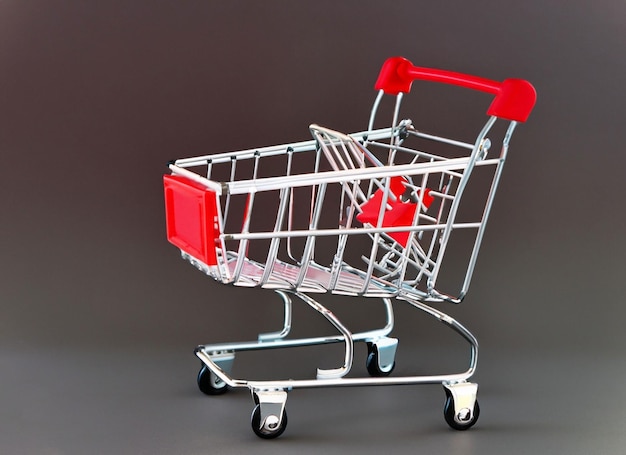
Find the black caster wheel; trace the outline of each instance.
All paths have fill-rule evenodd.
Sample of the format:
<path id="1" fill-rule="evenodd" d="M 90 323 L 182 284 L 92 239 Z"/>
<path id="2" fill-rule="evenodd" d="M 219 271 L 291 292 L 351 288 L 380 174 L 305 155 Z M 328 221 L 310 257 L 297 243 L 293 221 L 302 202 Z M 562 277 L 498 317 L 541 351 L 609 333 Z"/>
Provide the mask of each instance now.
<path id="1" fill-rule="evenodd" d="M 366 367 L 369 374 L 373 377 L 382 377 L 389 376 L 392 372 L 395 367 L 395 360 L 392 364 L 382 368 L 379 364 L 379 354 L 378 349 L 376 345 L 372 343 L 368 343 L 368 354 L 366 362 Z"/>
<path id="2" fill-rule="evenodd" d="M 444 407 L 444 417 L 449 426 L 454 429 L 461 431 L 466 430 L 473 426 L 478 420 L 480 412 L 480 408 L 477 399 L 475 402 L 473 412 L 471 416 L 469 414 L 469 409 L 462 410 L 459 415 L 455 415 L 455 411 L 454 400 L 450 392 L 446 389 L 446 399 Z"/>
<path id="3" fill-rule="evenodd" d="M 204 393 L 208 395 L 219 395 L 225 393 L 228 389 L 227 384 L 220 379 L 213 373 L 210 370 L 204 363 L 198 374 L 197 381 L 198 386 L 200 390 Z"/>
<path id="4" fill-rule="evenodd" d="M 265 439 L 273 439 L 279 437 L 285 430 L 288 422 L 287 415 L 285 410 L 282 411 L 282 419 L 279 419 L 278 416 L 272 415 L 268 416 L 262 424 L 261 419 L 261 407 L 258 403 L 252 412 L 251 421 L 251 425 L 254 432 L 258 437 Z"/>

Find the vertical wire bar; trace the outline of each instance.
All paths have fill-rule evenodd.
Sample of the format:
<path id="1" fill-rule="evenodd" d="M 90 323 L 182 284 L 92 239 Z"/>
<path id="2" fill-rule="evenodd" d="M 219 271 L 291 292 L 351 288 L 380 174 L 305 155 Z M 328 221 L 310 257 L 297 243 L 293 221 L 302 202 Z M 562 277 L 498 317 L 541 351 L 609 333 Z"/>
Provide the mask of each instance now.
<path id="1" fill-rule="evenodd" d="M 354 161 L 352 161 L 359 165 L 357 166 L 360 168 L 365 168 L 365 153 L 356 147 L 356 145 L 352 142 L 350 142 L 347 147 Z M 356 165 L 353 167 L 357 167 Z"/>
<path id="2" fill-rule="evenodd" d="M 398 279 L 398 286 L 400 286 L 405 279 L 409 256 L 409 252 L 411 248 L 417 232 L 412 230 L 409 234 L 406 245 L 403 250 L 401 257 L 400 272 Z M 419 216 L 424 206 L 424 199 L 427 187 L 428 178 L 430 174 L 427 173 L 422 176 L 421 183 L 421 189 L 417 204 L 415 213 L 412 222 L 412 226 L 419 226 Z"/>
<path id="3" fill-rule="evenodd" d="M 347 244 L 348 235 L 344 234 L 339 234 L 338 238 L 337 247 L 331 268 L 331 275 L 329 281 L 329 290 L 334 290 L 337 286 L 339 275 L 341 271 L 345 249 Z M 352 226 L 353 219 L 356 212 L 357 202 L 354 197 L 350 197 L 350 204 L 347 208 L 347 218 L 345 224 L 346 229 Z M 362 195 L 362 192 L 359 186 L 360 182 L 358 181 L 353 181 L 353 190 L 349 190 L 353 194 L 357 192 L 357 188 Z M 342 202 L 344 199 L 344 193 L 342 188 Z M 342 186 L 347 186 L 347 183 L 343 183 Z M 341 206 L 343 210 L 343 202 Z"/>
<path id="4" fill-rule="evenodd" d="M 224 225 L 225 227 L 228 219 L 229 211 L 231 196 L 230 191 L 226 196 L 225 206 L 224 211 Z M 231 157 L 231 165 L 230 178 L 229 182 L 234 182 L 235 180 L 236 165 L 237 161 L 235 157 Z"/>
<path id="5" fill-rule="evenodd" d="M 296 288 L 300 286 L 306 276 L 309 267 L 314 258 L 314 249 L 316 238 L 315 234 L 307 238 L 300 266 L 300 272 L 295 284 Z M 309 229 L 313 231 L 316 229 L 321 215 L 327 184 L 328 183 L 321 183 L 318 190 L 311 221 Z"/>
<path id="6" fill-rule="evenodd" d="M 314 135 L 317 141 L 319 148 L 323 151 L 326 158 L 331 166 L 332 170 L 339 170 L 340 168 L 339 163 L 335 160 L 335 156 L 331 153 L 326 143 L 323 133 L 318 131 L 314 131 Z"/>
<path id="7" fill-rule="evenodd" d="M 283 327 L 281 331 L 265 333 L 259 334 L 257 338 L 259 342 L 264 342 L 280 340 L 285 338 L 289 334 L 291 330 L 292 312 L 292 306 L 290 298 L 285 291 L 279 290 L 274 290 L 281 298 L 283 302 Z"/>
<path id="8" fill-rule="evenodd" d="M 439 190 L 442 191 L 444 195 L 449 195 L 454 182 L 455 177 L 450 174 L 447 182 L 444 183 L 445 173 L 441 173 Z M 438 239 L 441 231 L 440 229 L 432 230 L 432 235 L 427 255 L 428 262 L 434 262 L 430 259 L 438 243 Z M 442 224 L 442 219 L 448 199 L 446 198 L 441 198 L 441 204 L 438 211 L 436 219 L 436 224 Z M 417 282 L 421 281 L 424 274 L 431 276 L 427 272 L 429 264 L 425 262 L 425 268 L 422 269 L 417 276 Z M 452 201 L 454 201 L 454 196 L 452 196 Z"/>
<path id="9" fill-rule="evenodd" d="M 238 251 L 237 264 L 236 262 L 235 270 L 233 275 L 233 279 L 235 282 L 238 281 L 242 270 L 245 259 L 246 259 L 249 239 L 245 238 L 240 240 Z M 253 205 L 254 204 L 255 194 L 254 192 L 248 194 L 247 202 L 245 211 L 244 216 L 243 224 L 241 232 L 245 234 L 245 233 L 249 233 L 249 228 Z"/>
<path id="10" fill-rule="evenodd" d="M 254 162 L 253 175 L 252 179 L 255 180 L 256 180 L 258 175 L 258 171 L 260 159 L 260 152 L 258 151 L 257 150 L 254 154 L 255 157 Z"/>
<path id="11" fill-rule="evenodd" d="M 277 257 L 280 245 L 280 236 L 276 236 L 272 238 L 269 249 L 264 272 L 260 284 L 263 285 L 267 282 L 273 271 Z M 275 223 L 274 232 L 277 232 L 281 230 L 284 220 L 286 210 L 288 203 L 288 188 L 282 188 L 280 191 L 280 199 L 277 218 Z"/>
<path id="12" fill-rule="evenodd" d="M 354 157 L 352 155 L 349 151 L 344 141 L 341 141 L 341 149 L 343 153 L 343 154 L 346 158 L 346 160 L 349 164 L 351 169 L 355 169 L 357 167 L 355 163 Z"/>
<path id="13" fill-rule="evenodd" d="M 518 122 L 512 121 L 507 129 L 503 140 L 500 158 L 494 171 L 494 175 L 485 206 L 479 228 L 477 232 L 475 241 L 463 284 L 461 289 L 460 298 L 463 298 L 467 292 L 472 277 L 483 236 L 486 225 L 493 203 L 495 195 L 501 176 L 508 151 L 509 141 Z"/>
<path id="14" fill-rule="evenodd" d="M 287 228 L 291 233 L 293 226 L 293 220 L 294 212 L 293 214 L 294 189 L 290 187 L 289 192 L 289 201 L 288 205 L 289 209 L 288 214 L 288 224 Z M 293 158 L 293 153 L 294 153 L 292 148 L 288 148 L 287 151 L 288 156 L 286 174 L 287 176 L 291 175 L 292 164 Z M 292 250 L 291 237 L 287 237 L 286 242 L 287 255 L 295 264 L 297 261 L 294 256 Z"/>
<path id="15" fill-rule="evenodd" d="M 239 245 L 237 261 L 234 274 L 234 280 L 238 282 L 248 251 L 249 239 L 241 239 Z M 242 229 L 241 233 L 249 233 L 250 226 L 255 196 L 254 192 L 248 193 L 246 208 L 244 213 L 244 217 Z M 256 150 L 255 155 L 252 179 L 256 181 L 258 173 L 258 168 L 260 157 L 260 152 Z"/>
<path id="16" fill-rule="evenodd" d="M 309 225 L 311 225 L 313 218 L 314 206 L 316 194 L 316 185 L 311 185 L 311 199 L 310 210 Z M 316 175 L 319 171 L 321 152 L 321 148 L 317 148 L 315 158 L 314 172 Z"/>
<path id="17" fill-rule="evenodd" d="M 373 235 L 372 247 L 368 264 L 368 267 L 361 292 L 365 293 L 370 283 L 374 267 L 376 256 L 378 252 L 379 245 L 381 234 L 377 232 Z M 390 178 L 385 178 L 384 188 L 376 226 L 377 228 L 381 228 L 383 224 L 385 212 L 386 212 L 390 189 Z"/>
<path id="18" fill-rule="evenodd" d="M 384 90 L 379 90 L 379 91 L 373 105 L 370 115 L 368 126 L 368 133 L 369 133 L 373 130 L 373 126 L 379 105 L 384 94 Z"/>
<path id="19" fill-rule="evenodd" d="M 482 142 L 498 117 L 491 116 L 487 121 L 483 128 L 477 137 L 469 161 L 461 179 L 460 180 L 456 190 L 455 198 L 452 203 L 448 214 L 448 218 L 442 236 L 438 255 L 431 275 L 428 280 L 427 287 L 429 293 L 435 291 L 436 282 L 441 265 L 452 230 L 462 195 L 472 173 L 475 164 L 478 158 Z"/>
<path id="20" fill-rule="evenodd" d="M 397 96 L 393 114 L 392 125 L 392 134 L 390 140 L 390 147 L 388 161 L 388 165 L 390 166 L 394 164 L 396 149 L 397 143 L 398 145 L 399 136 L 394 133 L 396 129 L 398 122 L 400 106 L 402 101 L 403 95 L 401 91 Z"/>

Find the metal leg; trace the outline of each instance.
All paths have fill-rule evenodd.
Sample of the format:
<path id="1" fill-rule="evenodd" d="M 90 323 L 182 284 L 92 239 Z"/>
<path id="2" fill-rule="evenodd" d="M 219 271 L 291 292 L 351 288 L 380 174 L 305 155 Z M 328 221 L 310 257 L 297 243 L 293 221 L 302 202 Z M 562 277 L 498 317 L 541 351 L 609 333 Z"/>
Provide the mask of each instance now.
<path id="1" fill-rule="evenodd" d="M 394 316 L 392 303 L 389 298 L 382 298 L 385 307 L 385 311 L 386 321 L 385 326 L 381 328 L 355 334 L 353 334 L 353 339 L 356 341 L 362 341 L 371 342 L 377 339 L 385 337 L 390 334 L 394 327 Z"/>
<path id="2" fill-rule="evenodd" d="M 382 298 L 386 311 L 387 322 L 384 328 L 369 332 L 369 336 L 363 338 L 367 344 L 368 350 L 368 356 L 366 362 L 366 367 L 371 376 L 379 377 L 389 375 L 392 371 L 395 365 L 395 355 L 398 343 L 398 339 L 386 336 L 393 330 L 394 322 L 393 307 L 390 299 Z"/>
<path id="3" fill-rule="evenodd" d="M 433 308 L 415 299 L 410 298 L 410 296 L 404 295 L 400 297 L 411 305 L 434 317 L 441 322 L 452 329 L 466 340 L 470 345 L 470 359 L 469 366 L 465 373 L 458 375 L 452 382 L 462 382 L 470 378 L 475 373 L 478 359 L 478 350 L 479 346 L 477 340 L 471 332 L 461 324 L 453 318 L 444 313 Z M 457 379 L 460 375 L 461 379 Z"/>
<path id="4" fill-rule="evenodd" d="M 292 339 L 285 339 L 292 329 L 292 302 L 287 292 L 283 291 L 276 291 L 283 299 L 285 311 L 284 318 L 283 330 L 279 332 L 275 332 L 264 334 L 260 334 L 257 341 L 239 342 L 199 345 L 196 349 L 196 353 L 202 351 L 207 355 L 212 355 L 216 352 L 232 352 L 267 349 L 274 349 L 344 342 L 345 338 L 342 334 L 329 336 Z M 386 322 L 384 326 L 380 328 L 362 332 L 352 333 L 351 337 L 353 341 L 365 341 L 368 343 L 372 343 L 387 337 L 394 327 L 394 318 L 391 300 L 387 298 L 383 298 L 386 316 Z M 296 293 L 298 297 L 305 294 Z"/>
<path id="5" fill-rule="evenodd" d="M 336 318 L 332 312 L 322 305 L 305 294 L 295 292 L 294 294 L 298 296 L 302 300 L 325 317 L 341 334 L 345 343 L 345 356 L 343 366 L 335 369 L 317 369 L 317 379 L 331 379 L 340 378 L 346 375 L 351 369 L 353 361 L 353 353 L 354 349 L 353 344 L 353 337 L 350 331 Z"/>
<path id="6" fill-rule="evenodd" d="M 290 333 L 291 327 L 291 321 L 292 309 L 291 300 L 287 293 L 283 291 L 277 290 L 275 292 L 282 298 L 284 306 L 284 316 L 283 329 L 280 331 L 261 334 L 258 335 L 258 342 L 264 342 L 273 341 L 283 339 Z"/>

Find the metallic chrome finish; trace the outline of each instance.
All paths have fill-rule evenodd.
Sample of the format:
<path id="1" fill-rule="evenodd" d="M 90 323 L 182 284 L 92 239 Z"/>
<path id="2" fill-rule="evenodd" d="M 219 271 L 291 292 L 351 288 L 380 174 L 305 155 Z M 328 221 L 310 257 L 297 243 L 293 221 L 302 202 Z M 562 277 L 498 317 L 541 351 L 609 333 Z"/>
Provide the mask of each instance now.
<path id="1" fill-rule="evenodd" d="M 478 388 L 478 384 L 466 382 L 452 383 L 444 382 L 443 384 L 444 388 L 448 390 L 452 396 L 454 405 L 454 419 L 460 424 L 466 423 L 472 420 L 477 393 Z"/>
<path id="2" fill-rule="evenodd" d="M 379 337 L 381 338 L 374 339 L 369 342 L 376 347 L 378 353 L 377 360 L 378 367 L 381 372 L 388 373 L 393 367 L 398 343 L 398 339 L 387 337 Z"/>
<path id="3" fill-rule="evenodd" d="M 257 335 L 260 342 L 265 342 L 278 340 L 283 339 L 289 334 L 291 329 L 292 309 L 291 299 L 289 297 L 286 292 L 278 290 L 274 291 L 282 298 L 284 307 L 284 315 L 283 328 L 281 331 L 262 334 Z"/>
<path id="4" fill-rule="evenodd" d="M 178 218 L 174 236 L 184 259 L 219 282 L 242 287 L 256 287 L 277 292 L 283 303 L 282 330 L 259 334 L 257 340 L 201 345 L 194 352 L 210 372 L 215 387 L 249 388 L 258 406 L 252 415 L 256 433 L 262 437 L 274 437 L 283 431 L 287 391 L 297 388 L 431 384 L 443 384 L 449 397 L 445 409 L 446 422 L 460 430 L 470 427 L 477 419 L 477 384 L 468 382 L 477 369 L 479 345 L 469 329 L 431 303 L 460 303 L 467 294 L 512 137 L 517 122 L 489 116 L 472 142 L 417 130 L 410 119 L 400 119 L 403 92 L 389 91 L 395 94 L 390 128 L 373 129 L 385 91 L 378 91 L 365 131 L 347 134 L 314 124 L 309 126 L 312 140 L 175 160 L 169 167 L 182 189 L 174 201 L 181 204 L 186 217 L 203 225 L 179 229 Z M 391 336 L 394 328 L 393 299 L 411 306 L 445 325 L 469 344 L 468 365 L 463 369 L 436 375 L 389 376 L 395 363 L 398 339 Z M 236 352 L 299 347 L 343 342 L 344 354 L 339 368 L 317 369 L 317 375 L 307 379 L 274 378 L 266 381 L 233 377 L 232 368 Z M 312 297 L 315 293 L 382 299 L 386 320 L 383 326 L 354 333 L 333 312 Z M 328 336 L 289 338 L 292 333 L 292 300 L 294 296 L 325 318 L 339 333 Z M 372 377 L 356 377 L 352 372 L 355 342 L 366 342 L 370 351 L 366 366 Z M 464 199 L 474 194 L 473 181 L 480 183 L 478 204 L 465 204 Z M 467 265 L 450 279 L 448 263 Z M 494 156 L 491 145 L 501 143 L 500 156 Z M 455 258 L 457 238 L 466 243 Z M 507 128 L 493 128 L 496 122 L 508 122 Z M 188 194 L 184 191 L 185 178 L 190 179 Z M 179 231 L 190 239 L 178 239 Z M 199 244 L 187 248 L 188 241 Z"/>
<path id="5" fill-rule="evenodd" d="M 404 295 L 401 298 L 413 306 L 432 316 L 452 329 L 459 334 L 470 343 L 470 360 L 468 369 L 459 373 L 436 375 L 393 377 L 361 378 L 345 377 L 347 366 L 352 364 L 352 357 L 351 344 L 346 341 L 346 335 L 333 337 L 326 337 L 292 340 L 280 340 L 262 343 L 257 342 L 199 346 L 196 350 L 196 354 L 207 366 L 213 372 L 230 387 L 237 388 L 245 387 L 255 389 L 265 389 L 270 388 L 289 390 L 296 388 L 312 388 L 330 386 L 362 386 L 385 385 L 436 384 L 451 384 L 464 383 L 475 373 L 478 357 L 478 343 L 475 337 L 459 322 L 447 315 L 417 300 L 407 300 Z M 305 380 L 295 380 L 291 379 L 263 381 L 253 381 L 231 378 L 215 362 L 209 353 L 220 350 L 227 351 L 239 351 L 259 349 L 281 348 L 340 342 L 346 342 L 346 356 L 344 366 L 335 370 L 325 370 L 332 372 L 325 377 L 323 369 L 322 374 L 318 379 Z M 379 332 L 373 331 L 352 335 L 352 341 L 365 341 L 375 339 L 377 334 L 381 339 L 386 328 Z M 322 307 L 318 311 L 323 312 Z"/>
<path id="6" fill-rule="evenodd" d="M 265 390 L 252 388 L 253 400 L 258 403 L 260 410 L 260 419 L 259 430 L 264 430 L 268 432 L 272 432 L 281 427 L 287 396 L 287 392 L 283 390 Z"/>
<path id="7" fill-rule="evenodd" d="M 333 313 L 322 305 L 305 294 L 299 293 L 295 293 L 299 298 L 321 314 L 340 332 L 343 337 L 345 344 L 345 354 L 343 366 L 333 369 L 317 369 L 317 379 L 331 379 L 340 378 L 346 375 L 351 369 L 353 361 L 353 336 L 350 332 Z"/>
<path id="8" fill-rule="evenodd" d="M 371 132 L 373 130 L 373 126 L 375 119 L 376 114 L 378 110 L 379 106 L 384 94 L 384 90 L 379 90 L 378 92 L 371 111 L 368 126 L 368 132 Z"/>

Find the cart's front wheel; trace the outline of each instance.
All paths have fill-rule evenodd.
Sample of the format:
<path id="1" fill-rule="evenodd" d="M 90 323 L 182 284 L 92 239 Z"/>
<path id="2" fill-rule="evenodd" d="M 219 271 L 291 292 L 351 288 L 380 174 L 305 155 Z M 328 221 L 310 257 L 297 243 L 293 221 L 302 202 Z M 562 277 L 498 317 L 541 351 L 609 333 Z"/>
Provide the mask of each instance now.
<path id="1" fill-rule="evenodd" d="M 278 437 L 285 431 L 287 424 L 287 412 L 283 409 L 281 418 L 275 415 L 270 415 L 266 417 L 264 422 L 261 422 L 261 405 L 257 404 L 254 409 L 251 418 L 251 425 L 255 434 L 261 438 L 266 439 L 273 439 Z"/>
<path id="2" fill-rule="evenodd" d="M 198 386 L 200 390 L 204 393 L 208 395 L 219 395 L 225 393 L 228 389 L 226 383 L 219 378 L 205 365 L 203 365 L 198 374 L 197 381 Z"/>
<path id="3" fill-rule="evenodd" d="M 477 399 L 474 403 L 473 411 L 471 413 L 469 408 L 462 409 L 458 414 L 455 414 L 455 410 L 454 399 L 451 393 L 446 390 L 446 399 L 444 407 L 444 418 L 450 427 L 456 430 L 466 430 L 473 426 L 477 421 L 480 413 L 480 409 Z"/>

